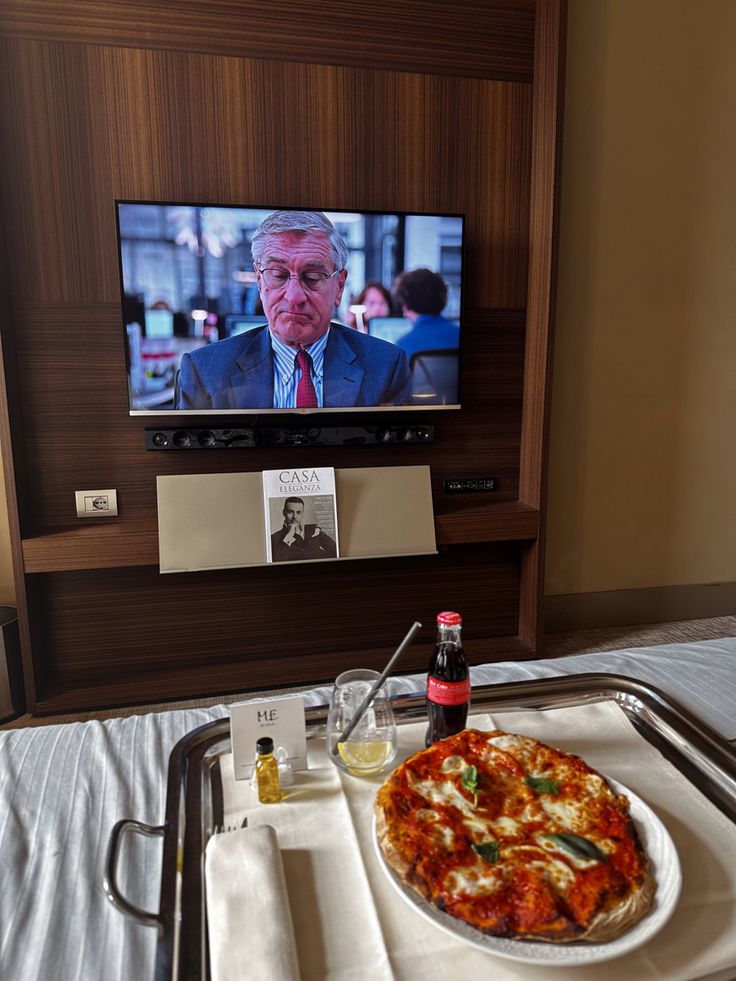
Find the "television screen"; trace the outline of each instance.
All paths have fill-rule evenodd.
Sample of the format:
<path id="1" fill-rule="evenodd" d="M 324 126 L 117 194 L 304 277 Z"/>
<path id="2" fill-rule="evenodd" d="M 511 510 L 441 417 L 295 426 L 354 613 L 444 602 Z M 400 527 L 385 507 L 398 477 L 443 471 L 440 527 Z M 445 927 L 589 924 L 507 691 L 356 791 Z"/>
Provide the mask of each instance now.
<path id="1" fill-rule="evenodd" d="M 130 413 L 136 415 L 267 413 L 459 408 L 459 355 L 462 319 L 463 216 L 451 215 L 301 210 L 131 201 L 117 201 L 116 208 Z"/>

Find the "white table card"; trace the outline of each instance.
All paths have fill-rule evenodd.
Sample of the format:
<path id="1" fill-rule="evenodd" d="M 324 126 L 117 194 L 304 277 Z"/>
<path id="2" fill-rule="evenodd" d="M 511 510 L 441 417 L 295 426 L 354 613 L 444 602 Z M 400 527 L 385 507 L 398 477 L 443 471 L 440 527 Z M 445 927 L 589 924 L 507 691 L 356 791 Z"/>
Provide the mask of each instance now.
<path id="1" fill-rule="evenodd" d="M 252 775 L 256 754 L 257 739 L 267 736 L 273 738 L 274 748 L 284 747 L 288 755 L 288 762 L 294 770 L 307 769 L 306 738 L 306 728 L 303 697 L 299 695 L 256 699 L 231 705 L 230 710 L 234 779 L 248 779 Z"/>

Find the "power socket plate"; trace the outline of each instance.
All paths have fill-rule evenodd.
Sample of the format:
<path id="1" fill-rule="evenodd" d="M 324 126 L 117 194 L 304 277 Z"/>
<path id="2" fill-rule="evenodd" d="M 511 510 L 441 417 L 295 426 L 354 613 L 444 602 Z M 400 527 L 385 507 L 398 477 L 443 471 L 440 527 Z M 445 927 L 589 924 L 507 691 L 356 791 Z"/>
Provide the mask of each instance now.
<path id="1" fill-rule="evenodd" d="M 117 493 L 115 489 L 104 489 L 102 490 L 89 490 L 75 491 L 77 517 L 112 517 L 118 515 Z"/>

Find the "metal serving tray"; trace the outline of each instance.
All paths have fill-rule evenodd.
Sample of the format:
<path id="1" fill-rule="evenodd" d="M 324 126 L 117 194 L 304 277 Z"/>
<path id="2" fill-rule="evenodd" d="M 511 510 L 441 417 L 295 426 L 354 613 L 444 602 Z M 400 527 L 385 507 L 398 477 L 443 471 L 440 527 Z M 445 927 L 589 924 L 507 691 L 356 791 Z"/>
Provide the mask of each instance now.
<path id="1" fill-rule="evenodd" d="M 156 927 L 159 933 L 155 977 L 157 981 L 208 981 L 209 972 L 204 891 L 204 849 L 216 826 L 223 824 L 223 797 L 219 763 L 221 755 L 230 751 L 230 719 L 225 717 L 195 729 L 179 741 L 170 755 L 164 825 L 153 827 L 134 820 L 119 821 L 112 830 L 108 851 L 105 886 L 109 898 L 120 910 L 143 924 Z M 627 677 L 600 673 L 576 675 L 474 687 L 472 697 L 472 712 L 487 711 L 495 716 L 520 709 L 543 710 L 611 700 L 617 702 L 638 732 L 667 758 L 735 824 L 736 820 L 736 749 L 686 709 L 654 687 Z M 129 831 L 164 839 L 159 913 L 140 910 L 121 894 L 115 878 L 122 838 Z M 406 724 L 426 717 L 424 692 L 392 699 L 398 724 Z M 323 734 L 329 706 L 325 705 L 305 709 L 308 738 Z"/>

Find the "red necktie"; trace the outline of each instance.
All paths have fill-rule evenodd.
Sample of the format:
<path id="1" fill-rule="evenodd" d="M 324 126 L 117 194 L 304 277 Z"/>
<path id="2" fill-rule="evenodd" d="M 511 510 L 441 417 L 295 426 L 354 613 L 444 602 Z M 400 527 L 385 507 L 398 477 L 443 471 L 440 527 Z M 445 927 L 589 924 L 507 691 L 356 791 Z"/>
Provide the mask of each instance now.
<path id="1" fill-rule="evenodd" d="M 318 402 L 316 392 L 311 377 L 311 370 L 312 360 L 310 355 L 305 351 L 299 350 L 296 355 L 295 361 L 297 366 L 301 371 L 301 377 L 298 383 L 296 406 L 298 408 L 318 408 Z"/>

